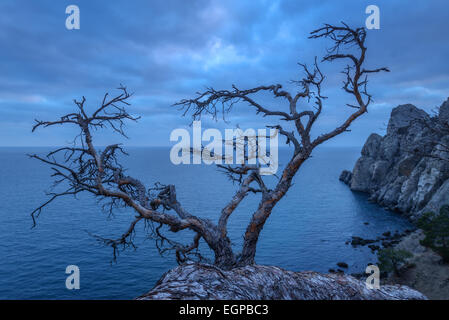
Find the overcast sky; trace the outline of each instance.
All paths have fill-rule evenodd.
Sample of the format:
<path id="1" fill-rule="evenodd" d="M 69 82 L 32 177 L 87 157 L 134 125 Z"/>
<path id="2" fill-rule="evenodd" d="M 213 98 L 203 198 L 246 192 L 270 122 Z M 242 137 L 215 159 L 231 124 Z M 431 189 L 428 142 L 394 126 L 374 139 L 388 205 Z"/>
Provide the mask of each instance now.
<path id="1" fill-rule="evenodd" d="M 429 112 L 449 97 L 449 4 L 447 0 L 417 1 L 298 1 L 252 1 L 166 0 L 160 1 L 2 0 L 0 4 L 0 146 L 45 146 L 66 144 L 74 133 L 72 128 L 43 129 L 31 134 L 34 118 L 50 120 L 73 110 L 73 99 L 86 95 L 89 111 L 98 106 L 105 92 L 114 93 L 114 89 L 122 82 L 133 94 L 131 112 L 142 117 L 139 123 L 129 125 L 129 146 L 171 145 L 168 137 L 173 129 L 187 126 L 191 121 L 170 105 L 181 99 L 190 97 L 207 86 L 227 90 L 233 83 L 242 89 L 279 83 L 293 92 L 296 88 L 289 82 L 302 76 L 297 62 L 312 63 L 314 56 L 323 57 L 328 41 L 307 39 L 308 33 L 325 23 L 337 23 L 344 21 L 354 27 L 365 25 L 365 7 L 370 4 L 379 5 L 381 17 L 380 30 L 368 30 L 368 67 L 389 67 L 392 73 L 372 75 L 369 87 L 375 101 L 370 107 L 369 113 L 351 127 L 352 131 L 341 136 L 327 145 L 361 146 L 372 131 L 383 134 L 392 108 L 400 104 L 411 103 Z M 341 89 L 341 76 L 338 72 L 344 65 L 324 65 L 327 78 L 323 91 L 329 98 L 314 134 L 323 133 L 340 124 L 347 112 L 345 104 L 353 102 Z M 249 106 L 242 104 L 235 107 L 229 123 L 218 123 L 204 119 L 202 126 L 223 128 L 238 125 L 242 128 L 263 128 L 267 119 L 256 116 Z M 82 24 L 80 30 L 67 30 L 65 26 L 65 8 L 71 4 L 79 5 Z M 123 140 L 115 135 L 106 132 L 95 138 L 99 145 Z M 261 102 L 268 106 L 288 109 L 287 105 L 263 95 Z"/>

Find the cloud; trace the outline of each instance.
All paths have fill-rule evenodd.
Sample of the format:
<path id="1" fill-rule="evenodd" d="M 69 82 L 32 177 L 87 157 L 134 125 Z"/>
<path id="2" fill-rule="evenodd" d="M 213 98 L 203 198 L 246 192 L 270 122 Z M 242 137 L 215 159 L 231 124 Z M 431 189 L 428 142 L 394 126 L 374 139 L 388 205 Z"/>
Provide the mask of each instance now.
<path id="1" fill-rule="evenodd" d="M 309 32 L 325 22 L 336 23 L 343 20 L 352 25 L 364 25 L 366 1 L 271 1 L 168 0 L 123 2 L 77 1 L 81 14 L 81 30 L 71 31 L 65 29 L 65 8 L 70 1 L 45 1 L 5 0 L 0 3 L 0 31 L 2 71 L 0 78 L 0 145 L 59 145 L 70 139 L 71 131 L 59 130 L 57 135 L 42 133 L 31 135 L 30 129 L 35 118 L 53 118 L 70 111 L 73 106 L 72 99 L 86 96 L 88 108 L 94 109 L 101 101 L 104 92 L 110 92 L 122 82 L 134 93 L 132 110 L 143 116 L 141 124 L 129 126 L 131 139 L 126 143 L 133 145 L 168 145 L 170 130 L 190 123 L 172 104 L 180 99 L 190 97 L 207 86 L 212 86 L 218 89 L 229 89 L 233 83 L 245 89 L 262 84 L 282 83 L 288 90 L 297 90 L 289 81 L 302 75 L 296 62 L 312 62 L 315 55 L 322 56 L 328 43 L 306 39 Z M 368 65 L 375 67 L 387 65 L 392 71 L 389 75 L 372 76 L 370 88 L 375 100 L 369 115 L 353 126 L 353 132 L 337 139 L 336 143 L 342 145 L 360 145 L 373 130 L 381 131 L 392 107 L 404 103 L 413 103 L 429 111 L 449 95 L 449 63 L 449 43 L 442 32 L 447 24 L 447 1 L 437 0 L 415 3 L 404 1 L 379 1 L 381 12 L 381 29 L 368 31 Z M 348 111 L 343 108 L 349 97 L 340 90 L 342 78 L 338 72 L 343 66 L 324 64 L 323 69 L 327 74 L 325 93 L 330 96 L 315 133 L 325 132 L 342 121 Z M 237 105 L 229 125 L 239 124 L 243 127 L 265 126 L 267 119 L 254 117 L 254 113 L 247 105 Z M 261 102 L 271 107 L 289 107 L 261 94 Z M 105 141 L 117 137 L 105 135 Z"/>

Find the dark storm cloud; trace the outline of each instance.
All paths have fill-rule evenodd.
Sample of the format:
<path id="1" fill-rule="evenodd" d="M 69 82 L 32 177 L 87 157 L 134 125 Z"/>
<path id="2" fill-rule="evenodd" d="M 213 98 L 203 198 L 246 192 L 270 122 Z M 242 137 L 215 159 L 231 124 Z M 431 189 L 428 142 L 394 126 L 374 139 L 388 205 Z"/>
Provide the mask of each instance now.
<path id="1" fill-rule="evenodd" d="M 281 83 L 290 89 L 295 89 L 288 81 L 300 77 L 297 61 L 312 62 L 315 55 L 322 56 L 327 42 L 307 40 L 308 33 L 325 22 L 336 23 L 342 20 L 354 26 L 364 25 L 367 4 L 377 4 L 381 10 L 381 30 L 368 31 L 369 65 L 375 67 L 387 65 L 393 71 L 389 74 L 373 76 L 370 87 L 375 99 L 369 114 L 353 126 L 353 132 L 337 139 L 336 144 L 360 145 L 370 132 L 382 132 L 392 107 L 405 103 L 413 103 L 427 110 L 439 105 L 449 94 L 449 65 L 446 61 L 449 53 L 449 42 L 446 35 L 448 12 L 446 1 L 430 1 L 415 3 L 408 1 L 328 1 L 324 2 L 300 1 L 72 1 L 6 1 L 0 3 L 0 40 L 2 44 L 0 83 L 0 145 L 43 145 L 62 144 L 69 140 L 71 131 L 58 130 L 31 135 L 30 128 L 34 118 L 52 118 L 70 110 L 72 99 L 85 95 L 91 108 L 100 102 L 103 93 L 123 82 L 135 93 L 132 101 L 135 112 L 143 116 L 140 124 L 129 126 L 130 145 L 168 145 L 170 130 L 190 123 L 170 104 L 182 98 L 189 97 L 206 86 L 228 88 L 234 83 L 242 88 L 264 84 Z M 328 74 L 326 93 L 329 97 L 324 114 L 316 133 L 326 131 L 339 122 L 348 111 L 343 107 L 349 98 L 340 91 L 341 81 L 337 66 L 322 66 Z M 254 117 L 250 109 L 239 105 L 240 111 L 231 118 L 233 124 L 239 123 L 243 127 L 262 127 L 265 120 Z M 81 11 L 81 29 L 72 31 L 65 30 L 65 7 L 70 4 L 77 4 Z M 261 99 L 271 106 L 277 106 L 278 101 L 271 101 L 262 95 Z M 104 134 L 99 142 L 104 143 L 116 138 Z M 208 121 L 204 125 L 226 126 Z"/>

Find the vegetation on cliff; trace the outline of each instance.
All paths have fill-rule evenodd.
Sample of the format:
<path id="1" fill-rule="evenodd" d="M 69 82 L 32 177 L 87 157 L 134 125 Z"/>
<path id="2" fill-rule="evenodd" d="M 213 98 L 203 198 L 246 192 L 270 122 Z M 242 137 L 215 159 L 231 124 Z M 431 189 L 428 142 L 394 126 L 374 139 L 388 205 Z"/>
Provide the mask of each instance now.
<path id="1" fill-rule="evenodd" d="M 431 212 L 427 212 L 422 215 L 416 224 L 423 230 L 425 238 L 421 240 L 421 244 L 432 249 L 436 252 L 441 255 L 445 263 L 449 263 L 449 205 L 445 205 L 440 208 L 439 213 Z"/>

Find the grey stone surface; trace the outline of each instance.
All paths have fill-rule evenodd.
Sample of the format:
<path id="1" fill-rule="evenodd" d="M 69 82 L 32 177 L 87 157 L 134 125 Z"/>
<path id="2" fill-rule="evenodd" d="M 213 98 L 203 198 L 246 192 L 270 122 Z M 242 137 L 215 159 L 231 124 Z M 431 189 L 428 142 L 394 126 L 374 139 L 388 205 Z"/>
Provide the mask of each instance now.
<path id="1" fill-rule="evenodd" d="M 388 125 L 387 132 L 391 134 L 396 133 L 404 128 L 408 128 L 411 122 L 415 120 L 420 120 L 424 119 L 429 118 L 428 114 L 423 110 L 418 108 L 411 104 L 406 104 L 404 105 L 400 105 L 392 110 L 390 118 Z"/>
<path id="2" fill-rule="evenodd" d="M 449 136 L 436 128 L 442 123 L 449 121 L 449 99 L 440 107 L 438 116 L 431 117 L 424 111 L 410 104 L 401 105 L 393 109 L 389 121 L 386 135 L 370 134 L 353 169 L 351 179 L 349 173 L 344 173 L 345 181 L 352 190 L 370 193 L 370 199 L 389 209 L 409 215 L 413 219 L 419 217 L 424 211 L 436 208 L 448 203 L 449 199 L 447 193 L 449 186 L 446 182 L 449 177 L 449 162 L 440 159 L 449 159 L 449 155 L 440 144 L 449 145 Z"/>
<path id="3" fill-rule="evenodd" d="M 273 299 L 292 300 L 417 300 L 427 299 L 421 293 L 406 286 L 396 285 L 381 285 L 380 289 L 368 289 L 365 282 L 343 274 L 323 274 L 315 272 L 297 272 L 287 271 L 277 267 L 256 265 L 236 268 L 226 272 L 210 265 L 191 263 L 174 268 L 165 274 L 151 291 L 137 298 L 141 300 L 164 299 L 190 299 L 199 300 L 203 299 L 224 300 L 269 300 Z"/>
<path id="4" fill-rule="evenodd" d="M 343 170 L 339 178 L 339 180 L 343 182 L 348 185 L 349 185 L 352 179 L 352 173 L 350 171 L 346 170 Z"/>

